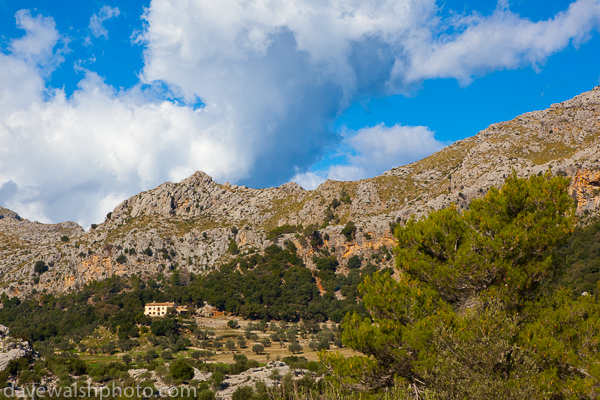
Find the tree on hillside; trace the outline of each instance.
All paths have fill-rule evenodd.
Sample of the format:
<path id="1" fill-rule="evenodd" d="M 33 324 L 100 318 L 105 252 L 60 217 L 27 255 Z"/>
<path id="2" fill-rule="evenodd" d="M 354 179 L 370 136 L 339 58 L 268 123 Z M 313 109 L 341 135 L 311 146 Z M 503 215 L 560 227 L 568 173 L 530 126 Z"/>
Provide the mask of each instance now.
<path id="1" fill-rule="evenodd" d="M 44 273 L 44 272 L 48 271 L 48 267 L 44 261 L 37 261 L 34 266 L 34 272 L 40 274 Z"/>
<path id="2" fill-rule="evenodd" d="M 151 330 L 154 335 L 159 336 L 168 336 L 172 335 L 175 330 L 177 329 L 176 325 L 173 320 L 169 318 L 164 317 L 157 319 L 153 320 L 151 324 Z"/>
<path id="3" fill-rule="evenodd" d="M 227 339 L 225 346 L 229 351 L 233 351 L 235 348 L 235 342 L 233 340 L 229 339 L 228 341 Z"/>
<path id="4" fill-rule="evenodd" d="M 347 241 L 349 242 L 353 240 L 355 236 L 357 229 L 355 223 L 352 221 L 348 221 L 342 230 L 341 233 L 345 236 Z"/>
<path id="5" fill-rule="evenodd" d="M 232 329 L 238 329 L 240 326 L 238 321 L 234 319 L 233 320 L 229 320 L 227 323 L 227 326 Z"/>
<path id="6" fill-rule="evenodd" d="M 288 346 L 288 350 L 293 354 L 299 353 L 302 352 L 303 348 L 302 347 L 298 341 L 294 341 Z"/>
<path id="7" fill-rule="evenodd" d="M 592 349 L 600 343 L 600 304 L 590 296 L 572 299 L 561 292 L 549 293 L 544 285 L 555 276 L 556 269 L 548 252 L 571 233 L 574 222 L 574 203 L 567 193 L 568 179 L 546 175 L 519 180 L 513 172 L 501 189 L 491 189 L 484 198 L 472 201 L 468 211 L 462 213 L 454 207 L 433 212 L 421 220 L 412 219 L 396 230 L 398 279 L 392 279 L 389 273 L 378 273 L 366 278 L 360 289 L 370 318 L 362 318 L 356 313 L 347 315 L 343 324 L 343 344 L 366 355 L 345 358 L 338 354 L 325 356 L 324 362 L 347 387 L 365 390 L 394 387 L 412 397 L 505 399 L 510 398 L 596 398 L 600 393 L 600 357 Z"/>
<path id="8" fill-rule="evenodd" d="M 252 348 L 252 352 L 256 354 L 260 354 L 264 351 L 264 347 L 260 344 L 254 344 Z"/>

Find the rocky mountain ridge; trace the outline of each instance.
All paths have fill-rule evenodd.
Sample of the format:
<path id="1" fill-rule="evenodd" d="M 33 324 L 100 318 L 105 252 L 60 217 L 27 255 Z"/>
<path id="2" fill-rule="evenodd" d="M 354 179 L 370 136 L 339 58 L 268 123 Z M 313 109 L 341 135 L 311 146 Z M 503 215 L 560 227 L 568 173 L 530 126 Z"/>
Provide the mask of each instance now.
<path id="1" fill-rule="evenodd" d="M 549 109 L 524 114 L 510 121 L 494 124 L 472 137 L 459 141 L 420 161 L 390 170 L 377 177 L 353 182 L 327 181 L 311 192 L 292 182 L 276 188 L 253 189 L 226 183 L 221 185 L 204 173 L 198 172 L 178 183 L 168 183 L 125 200 L 101 223 L 88 232 L 73 222 L 47 225 L 22 219 L 16 213 L 0 207 L 0 291 L 14 297 L 43 292 L 55 293 L 78 288 L 90 280 L 100 280 L 115 274 L 119 275 L 169 273 L 177 268 L 199 273 L 212 269 L 238 252 L 245 253 L 262 250 L 272 244 L 284 245 L 287 240 L 293 242 L 309 268 L 314 268 L 312 256 L 319 251 L 335 255 L 343 268 L 352 255 L 382 259 L 381 266 L 392 265 L 392 257 L 381 257 L 394 247 L 390 227 L 414 215 L 420 216 L 453 203 L 464 208 L 471 199 L 482 195 L 493 185 L 499 186 L 513 169 L 521 176 L 547 172 L 573 177 L 571 193 L 577 200 L 579 214 L 594 212 L 600 203 L 600 86 L 570 100 L 552 105 Z M 36 262 L 47 266 L 47 272 L 36 272 Z"/>

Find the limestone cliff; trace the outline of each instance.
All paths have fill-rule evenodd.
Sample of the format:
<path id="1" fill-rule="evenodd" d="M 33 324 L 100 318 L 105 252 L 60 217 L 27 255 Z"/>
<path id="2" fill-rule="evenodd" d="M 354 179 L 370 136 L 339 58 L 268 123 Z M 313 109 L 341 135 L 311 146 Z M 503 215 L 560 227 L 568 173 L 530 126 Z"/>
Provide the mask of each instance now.
<path id="1" fill-rule="evenodd" d="M 78 287 L 91 280 L 100 280 L 112 275 L 168 273 L 177 267 L 200 273 L 231 257 L 232 241 L 241 252 L 260 250 L 274 243 L 281 245 L 287 240 L 294 242 L 307 265 L 312 268 L 313 247 L 302 232 L 268 235 L 274 228 L 289 225 L 316 226 L 324 242 L 318 246 L 337 256 L 343 269 L 350 256 L 381 257 L 394 247 L 390 225 L 454 203 L 465 208 L 471 199 L 484 194 L 491 185 L 500 185 L 513 169 L 521 176 L 547 172 L 573 177 L 571 193 L 578 203 L 578 213 L 593 213 L 600 203 L 600 87 L 545 110 L 528 113 L 506 122 L 497 123 L 469 138 L 459 141 L 420 161 L 388 171 L 377 177 L 354 182 L 327 181 L 313 191 L 306 191 L 293 182 L 276 188 L 254 189 L 228 184 L 220 184 L 204 173 L 198 172 L 178 183 L 168 183 L 125 200 L 97 227 L 88 232 L 72 222 L 50 225 L 25 220 L 9 210 L 0 208 L 0 291 L 22 296 L 33 292 L 60 292 Z M 357 229 L 350 241 L 341 233 L 347 221 L 354 221 Z M 42 260 L 50 270 L 41 274 L 34 272 L 34 265 Z M 390 256 L 384 258 L 383 265 L 392 265 Z"/>

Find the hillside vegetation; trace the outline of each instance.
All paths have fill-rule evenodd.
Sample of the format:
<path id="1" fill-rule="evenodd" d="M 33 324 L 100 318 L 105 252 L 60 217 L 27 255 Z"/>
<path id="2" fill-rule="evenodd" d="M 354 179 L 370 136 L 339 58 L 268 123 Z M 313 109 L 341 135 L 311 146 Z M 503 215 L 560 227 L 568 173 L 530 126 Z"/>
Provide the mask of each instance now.
<path id="1" fill-rule="evenodd" d="M 285 250 L 273 245 L 262 254 L 241 255 L 202 277 L 177 269 L 169 276 L 157 275 L 150 279 L 114 277 L 87 285 L 80 291 L 61 296 L 47 295 L 25 300 L 3 295 L 0 322 L 10 327 L 13 335 L 30 340 L 46 359 L 14 361 L 0 377 L 0 384 L 16 379 L 23 385 L 56 376 L 64 386 L 89 376 L 97 383 L 115 382 L 124 387 L 136 383 L 125 371 L 145 365 L 161 374 L 165 382 L 178 385 L 199 385 L 206 399 L 223 389 L 223 379 L 260 365 L 245 355 L 234 356 L 232 364 L 210 360 L 225 348 L 243 353 L 243 348 L 261 355 L 272 346 L 288 347 L 291 353 L 347 347 L 358 353 L 323 351 L 320 365 L 301 357 L 285 358 L 286 363 L 315 372 L 297 381 L 288 376 L 271 389 L 259 385 L 238 387 L 235 392 L 239 399 L 458 399 L 592 399 L 600 396 L 600 302 L 597 297 L 600 221 L 576 229 L 574 201 L 568 193 L 569 179 L 545 174 L 524 179 L 512 174 L 500 189 L 491 189 L 483 198 L 472 201 L 466 212 L 452 206 L 396 226 L 396 270 L 381 270 L 357 257 L 348 275 L 338 274 L 335 256 L 320 253 L 315 259 L 316 277 L 303 263 L 290 242 Z M 151 319 L 142 315 L 143 303 L 168 299 L 197 308 L 207 301 L 222 310 L 257 321 L 242 328 L 234 320 L 224 337 L 197 326 L 194 321 L 177 317 Z M 204 384 L 179 374 L 188 366 L 213 374 Z M 319 326 L 319 321 L 343 319 L 341 326 Z M 321 295 L 315 278 L 330 289 Z M 337 290 L 345 300 L 329 294 Z"/>
<path id="2" fill-rule="evenodd" d="M 560 288 L 560 283 L 589 284 L 593 277 L 580 275 L 577 263 L 562 265 L 553 258 L 569 262 L 581 255 L 582 243 L 598 225 L 582 229 L 571 235 L 575 221 L 573 216 L 574 206 L 566 191 L 568 180 L 559 177 L 535 176 L 525 180 L 512 175 L 500 190 L 491 190 L 483 199 L 473 201 L 468 211 L 461 213 L 453 207 L 437 211 L 420 220 L 412 220 L 397 230 L 397 268 L 403 272 L 399 280 L 393 279 L 386 273 L 367 278 L 360 288 L 370 317 L 365 319 L 357 314 L 347 315 L 343 324 L 343 343 L 366 355 L 347 358 L 326 354 L 323 361 L 335 374 L 334 381 L 354 397 L 391 389 L 397 398 L 482 399 L 526 398 L 530 399 L 597 398 L 600 394 L 600 301 L 593 295 L 571 295 L 580 287 Z"/>

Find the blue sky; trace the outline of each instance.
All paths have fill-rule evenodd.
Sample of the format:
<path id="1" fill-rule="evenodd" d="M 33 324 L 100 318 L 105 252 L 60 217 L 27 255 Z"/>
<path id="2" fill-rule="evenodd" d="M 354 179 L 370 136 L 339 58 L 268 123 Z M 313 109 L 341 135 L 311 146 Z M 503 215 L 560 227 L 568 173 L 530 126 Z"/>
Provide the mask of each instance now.
<path id="1" fill-rule="evenodd" d="M 98 221 L 123 199 L 167 181 L 178 181 L 201 169 L 216 179 L 256 187 L 274 186 L 293 180 L 310 189 L 326 179 L 362 179 L 421 158 L 494 123 L 571 98 L 600 84 L 600 0 L 558 1 L 489 1 L 327 0 L 253 1 L 159 0 L 117 2 L 93 1 L 0 0 L 0 205 L 11 208 L 27 218 L 48 222 L 75 220 L 85 226 Z"/>

